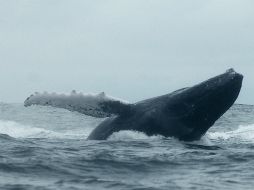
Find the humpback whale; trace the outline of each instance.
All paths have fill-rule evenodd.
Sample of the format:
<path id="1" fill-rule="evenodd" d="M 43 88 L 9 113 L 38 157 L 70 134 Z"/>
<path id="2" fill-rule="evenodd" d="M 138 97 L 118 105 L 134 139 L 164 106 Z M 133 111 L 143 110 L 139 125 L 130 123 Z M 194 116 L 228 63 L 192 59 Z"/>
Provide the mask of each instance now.
<path id="1" fill-rule="evenodd" d="M 64 108 L 73 111 L 77 111 L 95 117 L 108 117 L 92 131 L 88 138 L 92 140 L 106 140 L 112 133 L 124 130 L 132 130 L 142 132 L 149 136 L 154 135 L 161 135 L 167 137 L 174 137 L 180 140 L 189 141 L 199 140 L 207 131 L 234 103 L 240 92 L 242 84 L 243 76 L 232 69 L 226 70 L 226 72 L 194 86 L 180 89 L 171 93 L 157 97 L 145 100 L 132 104 L 107 96 L 103 93 L 96 95 L 86 95 L 74 93 L 68 96 L 64 95 L 48 94 L 33 94 L 24 101 L 25 106 L 36 105 L 43 105 Z"/>

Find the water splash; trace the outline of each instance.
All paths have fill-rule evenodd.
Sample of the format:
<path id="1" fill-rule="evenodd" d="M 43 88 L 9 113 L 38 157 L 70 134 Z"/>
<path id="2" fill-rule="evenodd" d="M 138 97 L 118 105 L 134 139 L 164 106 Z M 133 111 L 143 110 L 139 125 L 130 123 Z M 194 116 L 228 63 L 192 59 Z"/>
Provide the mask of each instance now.
<path id="1" fill-rule="evenodd" d="M 254 124 L 250 125 L 243 126 L 241 124 L 236 130 L 224 132 L 218 132 L 208 133 L 207 136 L 209 139 L 214 140 L 232 140 L 254 142 Z"/>
<path id="2" fill-rule="evenodd" d="M 108 140 L 117 141 L 122 140 L 120 141 L 125 140 L 142 140 L 155 139 L 159 139 L 166 138 L 159 135 L 148 136 L 144 133 L 136 131 L 126 130 L 123 131 L 121 131 L 113 133 L 108 139 Z"/>
<path id="3" fill-rule="evenodd" d="M 73 131 L 68 130 L 68 131 L 59 132 L 48 130 L 43 128 L 33 127 L 28 125 L 24 125 L 13 121 L 8 121 L 0 120 L 0 134 L 4 134 L 15 138 L 55 138 L 74 139 L 80 138 L 84 139 L 86 135 L 80 131 Z"/>

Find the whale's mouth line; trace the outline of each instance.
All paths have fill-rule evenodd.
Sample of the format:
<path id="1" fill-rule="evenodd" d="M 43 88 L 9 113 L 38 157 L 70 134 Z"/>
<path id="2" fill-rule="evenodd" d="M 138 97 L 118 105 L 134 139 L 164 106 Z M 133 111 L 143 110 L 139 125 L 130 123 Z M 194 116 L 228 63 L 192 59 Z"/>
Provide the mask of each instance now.
<path id="1" fill-rule="evenodd" d="M 207 98 L 207 101 L 209 101 L 207 97 L 211 96 L 212 94 L 212 92 L 210 92 L 204 96 L 201 97 L 196 100 L 198 101 L 193 102 L 190 107 L 189 105 L 188 108 L 192 108 L 190 109 L 186 112 L 183 114 L 182 113 L 182 117 L 190 116 L 188 115 L 194 112 L 195 111 L 196 111 L 198 106 L 195 105 L 199 105 L 201 101 L 202 102 L 205 101 L 203 100 Z M 218 94 L 217 92 L 218 96 L 221 94 L 223 94 L 224 90 L 223 88 L 219 88 L 221 89 L 217 90 Z M 187 90 L 186 88 L 185 90 Z"/>
<path id="2" fill-rule="evenodd" d="M 178 123 L 178 127 L 182 128 L 183 133 L 176 132 L 180 140 L 187 141 L 191 141 L 200 139 L 214 124 L 217 120 L 223 116 L 228 109 L 233 105 L 239 94 L 241 89 L 242 83 L 243 75 L 236 73 L 231 70 L 223 74 L 218 76 L 210 79 L 192 87 L 189 87 L 186 91 L 182 91 L 183 94 L 180 93 L 178 98 L 174 101 L 171 101 L 167 109 L 169 109 L 169 119 L 180 120 Z M 171 130 L 172 126 L 171 128 L 169 124 L 169 130 Z"/>

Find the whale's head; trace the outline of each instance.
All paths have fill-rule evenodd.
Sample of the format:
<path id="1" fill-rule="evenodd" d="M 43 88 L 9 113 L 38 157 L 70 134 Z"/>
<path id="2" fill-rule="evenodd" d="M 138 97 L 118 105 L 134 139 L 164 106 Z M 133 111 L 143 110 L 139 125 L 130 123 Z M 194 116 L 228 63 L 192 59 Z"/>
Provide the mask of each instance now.
<path id="1" fill-rule="evenodd" d="M 197 140 L 201 138 L 205 133 L 215 122 L 218 119 L 231 107 L 237 98 L 239 94 L 242 84 L 243 76 L 232 69 L 230 69 L 224 73 L 192 87 L 187 88 L 179 90 L 169 95 L 164 107 L 163 113 L 168 119 L 173 120 L 178 127 L 175 127 L 184 132 L 176 131 L 179 139 L 188 141 L 193 140 Z M 184 130 L 180 128 L 183 126 Z"/>

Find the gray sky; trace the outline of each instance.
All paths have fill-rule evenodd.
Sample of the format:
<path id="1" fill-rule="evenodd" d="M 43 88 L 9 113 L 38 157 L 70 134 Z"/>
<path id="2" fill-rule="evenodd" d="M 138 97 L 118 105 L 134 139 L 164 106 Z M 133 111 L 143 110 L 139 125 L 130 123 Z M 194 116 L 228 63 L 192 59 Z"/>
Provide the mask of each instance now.
<path id="1" fill-rule="evenodd" d="M 99 92 L 104 91 L 108 94 L 131 101 L 136 101 L 170 92 L 179 88 L 191 85 L 223 72 L 228 68 L 233 67 L 245 76 L 242 92 L 238 100 L 239 103 L 245 103 L 254 104 L 254 0 L 248 0 L 171 0 L 73 0 L 0 0 L 0 102 L 23 102 L 26 97 L 35 91 L 64 92 L 69 92 L 73 89 L 84 92 Z"/>

